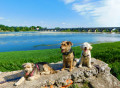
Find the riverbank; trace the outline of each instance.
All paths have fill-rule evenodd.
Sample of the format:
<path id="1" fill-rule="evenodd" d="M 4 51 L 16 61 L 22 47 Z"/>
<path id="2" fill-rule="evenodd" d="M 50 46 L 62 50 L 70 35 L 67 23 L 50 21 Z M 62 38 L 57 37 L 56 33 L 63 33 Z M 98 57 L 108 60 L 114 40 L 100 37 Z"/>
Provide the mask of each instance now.
<path id="1" fill-rule="evenodd" d="M 39 50 L 23 51 L 6 52 L 1 52 L 0 55 L 0 71 L 4 71 L 3 72 L 7 71 L 11 71 L 18 70 L 22 69 L 21 66 L 23 63 L 29 62 L 33 62 L 33 63 L 37 62 L 41 62 L 43 61 L 51 63 L 52 62 L 57 62 L 62 60 L 62 55 L 60 51 L 60 49 L 49 49 L 45 50 Z M 92 57 L 96 58 L 105 62 L 109 64 L 109 65 L 112 69 L 111 68 L 111 73 L 120 80 L 120 67 L 119 69 L 120 63 L 120 42 L 114 42 L 112 43 L 107 43 L 95 44 L 91 45 L 93 46 L 92 52 L 91 50 L 92 56 Z M 75 56 L 76 58 L 80 58 L 81 54 L 81 50 L 79 46 L 75 47 L 72 47 L 73 51 L 75 52 Z"/>
<path id="2" fill-rule="evenodd" d="M 0 31 L 0 33 L 9 33 L 9 32 L 13 33 L 16 32 L 14 33 L 21 32 L 35 32 L 48 33 L 111 33 L 109 34 L 114 33 L 119 34 L 120 32 L 84 32 L 76 31 L 78 32 L 74 31 L 68 31 L 70 32 L 64 31 Z"/>
<path id="3" fill-rule="evenodd" d="M 21 36 L 26 34 L 27 35 L 32 35 L 34 32 L 36 35 L 45 34 L 67 34 L 65 33 L 70 34 L 74 34 L 72 33 L 76 34 L 80 34 L 78 33 L 83 34 L 83 33 L 92 34 L 120 34 L 120 32 L 62 32 L 56 31 L 58 32 L 50 31 L 25 31 L 13 32 L 7 31 L 9 32 L 0 32 L 0 36 Z"/>

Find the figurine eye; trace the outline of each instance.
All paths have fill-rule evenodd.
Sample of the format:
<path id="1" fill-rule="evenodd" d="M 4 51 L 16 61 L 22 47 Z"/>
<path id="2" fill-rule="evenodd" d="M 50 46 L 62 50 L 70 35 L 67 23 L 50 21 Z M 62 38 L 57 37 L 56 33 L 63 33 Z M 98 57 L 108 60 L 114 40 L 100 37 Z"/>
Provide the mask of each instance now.
<path id="1" fill-rule="evenodd" d="M 27 66 L 27 68 L 30 68 L 30 66 Z"/>
<path id="2" fill-rule="evenodd" d="M 61 45 L 65 46 L 67 45 L 63 44 Z"/>

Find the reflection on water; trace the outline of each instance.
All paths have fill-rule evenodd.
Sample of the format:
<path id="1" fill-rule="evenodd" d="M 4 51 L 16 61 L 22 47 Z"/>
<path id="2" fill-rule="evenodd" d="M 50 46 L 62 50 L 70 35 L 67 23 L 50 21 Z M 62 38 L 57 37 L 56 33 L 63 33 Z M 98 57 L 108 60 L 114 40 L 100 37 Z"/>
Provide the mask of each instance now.
<path id="1" fill-rule="evenodd" d="M 82 44 L 84 42 L 88 42 L 92 44 L 95 43 L 109 42 L 120 41 L 120 34 L 110 33 L 68 33 L 52 32 L 0 32 L 0 52 L 12 51 L 16 51 L 31 50 L 49 49 L 58 48 L 60 47 L 60 43 L 65 40 L 73 42 L 73 46 L 78 46 Z"/>
<path id="2" fill-rule="evenodd" d="M 49 44 L 51 45 L 47 44 L 49 45 L 45 44 L 39 44 L 41 45 L 36 45 L 33 47 L 45 46 L 56 46 L 61 44 Z"/>

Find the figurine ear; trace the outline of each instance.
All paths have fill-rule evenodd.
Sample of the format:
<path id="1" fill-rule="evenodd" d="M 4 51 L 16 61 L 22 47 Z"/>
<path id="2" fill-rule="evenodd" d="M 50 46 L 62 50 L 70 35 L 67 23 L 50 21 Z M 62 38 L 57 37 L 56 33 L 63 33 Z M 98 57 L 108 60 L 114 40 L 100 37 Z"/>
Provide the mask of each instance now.
<path id="1" fill-rule="evenodd" d="M 61 42 L 61 43 L 62 44 L 64 41 Z"/>
<path id="2" fill-rule="evenodd" d="M 34 63 L 30 63 L 32 64 L 32 68 L 33 67 L 36 65 Z"/>
<path id="3" fill-rule="evenodd" d="M 71 45 L 72 47 L 73 43 L 69 41 L 68 40 L 67 45 Z"/>
<path id="4" fill-rule="evenodd" d="M 25 62 L 22 66 L 24 68 L 26 64 Z"/>
<path id="5" fill-rule="evenodd" d="M 90 50 L 92 50 L 92 46 L 90 44 L 89 49 Z"/>

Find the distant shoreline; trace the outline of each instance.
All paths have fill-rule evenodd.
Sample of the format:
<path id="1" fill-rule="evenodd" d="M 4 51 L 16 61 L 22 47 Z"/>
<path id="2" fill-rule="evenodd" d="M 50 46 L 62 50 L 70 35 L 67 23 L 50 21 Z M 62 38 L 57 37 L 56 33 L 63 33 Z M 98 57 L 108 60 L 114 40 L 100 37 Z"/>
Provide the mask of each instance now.
<path id="1" fill-rule="evenodd" d="M 111 34 L 114 33 L 119 34 L 120 32 L 65 32 L 55 31 L 57 32 L 49 31 L 17 31 L 20 32 L 35 32 L 48 33 L 107 33 Z M 12 32 L 10 33 L 14 32 L 18 33 L 15 31 L 11 31 L 13 32 L 9 31 L 3 31 L 1 32 L 0 30 L 0 34 L 1 33 L 9 32 L 7 33 Z"/>

